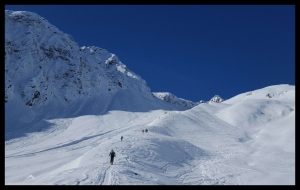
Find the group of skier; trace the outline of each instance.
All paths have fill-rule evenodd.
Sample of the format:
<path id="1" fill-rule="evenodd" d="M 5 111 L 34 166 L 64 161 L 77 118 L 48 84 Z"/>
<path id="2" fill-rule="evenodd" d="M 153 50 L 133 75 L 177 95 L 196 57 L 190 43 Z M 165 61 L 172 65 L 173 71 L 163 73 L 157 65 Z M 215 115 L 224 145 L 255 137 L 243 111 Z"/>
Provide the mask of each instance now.
<path id="1" fill-rule="evenodd" d="M 110 158 L 111 156 L 110 163 L 112 165 L 113 165 L 114 159 L 115 156 L 116 158 L 116 153 L 112 150 L 114 149 L 112 149 L 109 154 Z M 146 134 L 148 131 L 148 129 L 142 130 L 142 132 L 143 134 L 145 130 Z M 121 136 L 121 142 L 123 140 L 123 136 Z"/>
<path id="2" fill-rule="evenodd" d="M 143 133 L 145 132 L 143 131 L 148 132 L 148 129 L 144 129 L 146 130 L 142 130 L 142 134 Z"/>

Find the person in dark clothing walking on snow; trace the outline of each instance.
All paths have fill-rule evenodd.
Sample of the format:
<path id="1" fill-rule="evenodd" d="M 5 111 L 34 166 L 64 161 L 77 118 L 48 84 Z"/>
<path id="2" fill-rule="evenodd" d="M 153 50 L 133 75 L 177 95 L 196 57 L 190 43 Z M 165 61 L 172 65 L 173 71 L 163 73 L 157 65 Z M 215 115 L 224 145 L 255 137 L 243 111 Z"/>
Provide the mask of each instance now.
<path id="1" fill-rule="evenodd" d="M 112 149 L 110 153 L 109 154 L 109 156 L 111 157 L 110 164 L 111 162 L 111 166 L 112 164 L 113 166 L 114 158 L 116 155 L 114 151 Z"/>
<path id="2" fill-rule="evenodd" d="M 123 137 L 122 135 L 121 138 L 121 142 L 123 138 Z"/>

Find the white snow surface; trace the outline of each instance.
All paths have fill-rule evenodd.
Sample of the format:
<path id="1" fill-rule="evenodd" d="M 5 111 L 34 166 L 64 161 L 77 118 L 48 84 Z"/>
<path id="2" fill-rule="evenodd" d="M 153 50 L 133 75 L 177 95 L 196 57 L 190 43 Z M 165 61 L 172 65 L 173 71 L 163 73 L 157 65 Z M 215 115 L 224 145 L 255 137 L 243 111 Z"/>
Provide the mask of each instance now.
<path id="1" fill-rule="evenodd" d="M 5 185 L 164 185 L 295 185 L 295 86 L 286 84 L 275 85 L 240 94 L 224 101 L 220 96 L 207 103 L 203 101 L 196 103 L 178 98 L 170 93 L 153 93 L 142 78 L 126 67 L 114 54 L 97 47 L 79 47 L 73 40 L 71 36 L 60 31 L 37 14 L 24 11 L 5 11 Z M 109 153 L 112 148 L 117 153 L 114 164 L 110 165 Z M 147 128 L 149 132 L 141 132 Z M 162 99 L 168 96 L 168 101 Z"/>
<path id="2" fill-rule="evenodd" d="M 238 95 L 221 103 L 203 103 L 191 109 L 182 111 L 158 109 L 143 112 L 131 111 L 111 110 L 104 114 L 92 115 L 86 115 L 70 118 L 59 118 L 43 120 L 39 125 L 43 126 L 40 131 L 26 132 L 26 128 L 14 132 L 19 134 L 24 130 L 24 134 L 17 138 L 13 138 L 5 141 L 5 184 L 12 184 L 83 185 L 295 185 L 295 86 L 287 85 L 275 85 Z M 112 148 L 116 153 L 114 165 L 109 164 L 109 153 Z M 266 94 L 275 94 L 272 98 L 266 97 Z M 148 106 L 140 101 L 139 106 Z M 55 107 L 47 112 L 56 112 Z M 146 128 L 150 131 L 143 133 Z M 33 113 L 28 113 L 31 118 Z M 24 123 L 29 121 L 24 118 Z"/>

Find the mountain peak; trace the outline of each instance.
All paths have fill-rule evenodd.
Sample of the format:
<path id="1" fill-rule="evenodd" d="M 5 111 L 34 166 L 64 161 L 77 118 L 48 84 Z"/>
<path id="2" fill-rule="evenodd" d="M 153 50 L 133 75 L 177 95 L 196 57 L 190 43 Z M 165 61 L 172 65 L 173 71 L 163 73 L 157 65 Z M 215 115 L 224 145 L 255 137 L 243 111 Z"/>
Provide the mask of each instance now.
<path id="1" fill-rule="evenodd" d="M 28 107 L 34 113 L 44 109 L 44 106 L 48 106 L 53 107 L 57 105 L 57 109 L 63 109 L 61 112 L 67 115 L 79 114 L 87 110 L 91 113 L 98 114 L 112 109 L 127 110 L 145 110 L 157 108 L 168 107 L 168 109 L 188 109 L 196 105 L 193 102 L 178 98 L 171 94 L 168 96 L 171 103 L 162 105 L 152 93 L 145 80 L 135 73 L 127 68 L 119 59 L 115 54 L 109 52 L 105 49 L 94 46 L 84 46 L 80 47 L 74 40 L 71 35 L 64 33 L 38 14 L 25 11 L 15 11 L 5 10 L 5 101 L 6 107 L 13 106 L 17 102 L 21 109 L 28 110 Z M 93 104 L 94 109 L 82 109 L 89 108 Z"/>
<path id="2" fill-rule="evenodd" d="M 5 101 L 6 103 L 15 98 L 20 98 L 24 105 L 31 107 L 45 105 L 54 100 L 65 104 L 83 98 L 97 97 L 100 98 L 105 94 L 120 91 L 128 90 L 147 98 L 153 98 L 150 89 L 142 78 L 127 68 L 118 58 L 115 54 L 110 53 L 106 50 L 98 47 L 79 47 L 70 35 L 60 31 L 46 20 L 35 13 L 24 11 L 15 11 L 5 10 Z"/>
<path id="3" fill-rule="evenodd" d="M 224 101 L 225 100 L 218 95 L 216 95 L 212 98 L 211 98 L 209 102 L 211 102 L 220 103 Z"/>
<path id="4" fill-rule="evenodd" d="M 173 104 L 189 109 L 199 104 L 200 103 L 196 103 L 191 101 L 176 97 L 176 96 L 169 92 L 153 92 L 153 95 L 160 99 L 172 104 Z"/>

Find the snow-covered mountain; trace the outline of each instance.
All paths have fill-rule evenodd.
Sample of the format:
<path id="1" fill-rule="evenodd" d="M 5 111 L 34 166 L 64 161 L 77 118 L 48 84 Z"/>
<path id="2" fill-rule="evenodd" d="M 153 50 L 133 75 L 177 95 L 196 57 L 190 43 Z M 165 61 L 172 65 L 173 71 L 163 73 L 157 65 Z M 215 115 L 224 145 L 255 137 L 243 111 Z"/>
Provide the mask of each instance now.
<path id="1" fill-rule="evenodd" d="M 34 13 L 22 11 L 5 11 L 5 185 L 23 184 L 86 185 L 275 185 L 295 185 L 295 86 L 286 84 L 270 86 L 243 93 L 226 100 L 217 95 L 208 101 L 193 102 L 179 98 L 169 92 L 153 93 L 142 78 L 129 69 L 113 54 L 104 49 L 96 47 L 79 47 L 71 36 L 60 31 L 45 19 Z M 115 164 L 110 167 L 108 154 L 112 148 L 116 153 Z M 148 133 L 142 133 L 143 129 L 148 129 Z M 120 136 L 125 137 L 121 142 Z"/>
<path id="2" fill-rule="evenodd" d="M 193 107 L 198 105 L 200 103 L 195 103 L 191 101 L 176 97 L 176 96 L 171 93 L 167 92 L 154 92 L 153 94 L 157 97 L 169 103 L 183 107 L 189 109 Z"/>
<path id="3" fill-rule="evenodd" d="M 209 102 L 212 102 L 219 103 L 224 101 L 225 100 L 218 95 L 216 95 L 212 98 L 211 98 Z"/>
<path id="4" fill-rule="evenodd" d="M 160 108 L 182 110 L 191 108 L 183 104 L 170 104 L 165 102 L 153 95 L 145 80 L 135 73 L 127 68 L 118 58 L 115 54 L 110 53 L 106 50 L 98 47 L 79 47 L 77 43 L 73 40 L 72 36 L 64 33 L 50 23 L 44 18 L 35 13 L 24 11 L 15 11 L 5 10 L 5 105 L 7 110 L 15 109 L 15 105 L 18 105 L 18 109 L 10 114 L 6 113 L 6 126 L 15 126 L 12 128 L 18 128 L 20 121 L 12 118 L 28 118 L 23 120 L 28 123 L 37 121 L 36 117 L 40 115 L 43 118 L 55 118 L 57 115 L 66 117 L 77 116 L 83 114 L 101 114 L 111 110 L 143 111 L 147 111 Z M 57 112 L 51 113 L 46 111 L 56 106 Z M 88 113 L 82 113 L 82 110 L 88 111 Z M 6 127 L 7 131 L 12 129 Z M 83 109 L 86 107 L 90 109 Z"/>
<path id="5" fill-rule="evenodd" d="M 107 96 L 112 97 L 117 93 L 125 92 L 129 94 L 133 93 L 136 96 L 140 96 L 152 102 L 156 97 L 173 105 L 180 107 L 175 109 L 189 109 L 203 102 L 194 102 L 177 97 L 169 92 L 163 93 L 162 92 L 152 93 L 145 80 L 126 67 L 118 58 L 115 54 L 110 53 L 106 50 L 98 47 L 79 47 L 77 43 L 73 40 L 72 36 L 64 33 L 50 23 L 44 18 L 35 13 L 24 11 L 15 11 L 5 10 L 5 103 L 19 99 L 21 105 L 23 104 L 29 107 L 38 107 L 51 104 L 55 104 L 67 106 L 72 103 L 85 101 L 90 98 L 106 99 Z M 135 99 L 131 98 L 130 102 Z M 102 101 L 100 104 L 105 105 Z M 123 107 L 122 103 L 118 104 Z"/>
<path id="6" fill-rule="evenodd" d="M 5 11 L 5 102 L 9 102 L 16 96 L 20 96 L 25 105 L 30 106 L 39 106 L 46 105 L 54 101 L 62 103 L 71 102 L 75 100 L 88 98 L 92 96 L 100 96 L 103 94 L 112 94 L 119 90 L 133 90 L 138 93 L 147 98 L 151 98 L 152 96 L 150 89 L 142 78 L 130 70 L 119 60 L 117 56 L 104 49 L 96 47 L 79 47 L 70 35 L 64 33 L 51 24 L 45 19 L 34 13 L 22 11 Z"/>

